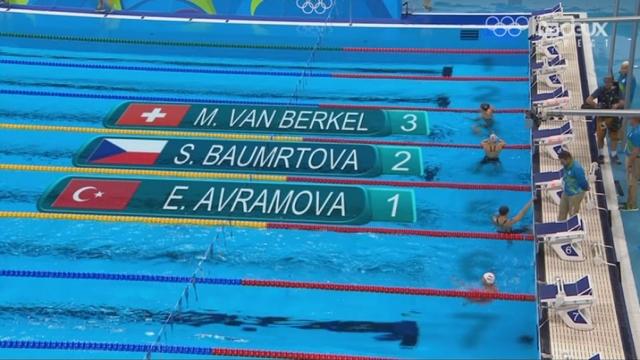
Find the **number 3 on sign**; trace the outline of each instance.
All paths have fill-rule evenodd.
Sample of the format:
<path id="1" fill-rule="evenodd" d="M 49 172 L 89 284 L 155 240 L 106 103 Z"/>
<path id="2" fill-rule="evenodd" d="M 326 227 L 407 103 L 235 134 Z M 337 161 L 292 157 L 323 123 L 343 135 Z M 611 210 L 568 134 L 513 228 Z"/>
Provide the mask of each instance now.
<path id="1" fill-rule="evenodd" d="M 387 120 L 391 126 L 391 133 L 399 135 L 429 135 L 429 121 L 427 112 L 421 111 L 391 110 L 382 110 L 386 115 Z"/>
<path id="2" fill-rule="evenodd" d="M 407 132 L 413 132 L 417 127 L 417 116 L 414 114 L 410 113 L 403 116 L 403 120 L 405 120 L 405 123 L 400 127 L 402 131 Z"/>

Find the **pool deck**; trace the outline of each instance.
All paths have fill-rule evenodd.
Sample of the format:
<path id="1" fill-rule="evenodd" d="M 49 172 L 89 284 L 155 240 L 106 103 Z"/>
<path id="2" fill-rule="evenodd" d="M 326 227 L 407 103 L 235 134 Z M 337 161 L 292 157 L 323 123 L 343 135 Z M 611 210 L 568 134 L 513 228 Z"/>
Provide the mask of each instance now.
<path id="1" fill-rule="evenodd" d="M 590 313 L 595 328 L 590 331 L 573 330 L 566 326 L 558 316 L 546 310 L 541 321 L 541 332 L 543 357 L 559 358 L 588 359 L 598 352 L 603 359 L 615 359 L 634 358 L 637 351 L 637 341 L 634 349 L 632 332 L 638 339 L 637 296 L 630 267 L 627 245 L 621 233 L 620 219 L 614 192 L 614 201 L 598 195 L 597 207 L 589 208 L 584 200 L 580 214 L 588 229 L 587 240 L 582 245 L 586 260 L 582 262 L 569 262 L 561 260 L 549 247 L 542 250 L 543 262 L 538 268 L 539 282 L 554 283 L 558 277 L 570 283 L 586 275 L 590 275 L 596 299 Z M 569 64 L 563 76 L 565 87 L 572 93 L 568 108 L 580 108 L 589 91 L 594 90 L 597 85 L 588 31 L 583 31 L 584 37 L 566 36 L 560 47 Z M 592 147 L 592 125 L 583 117 L 567 117 L 572 121 L 575 137 L 568 149 L 587 171 L 594 158 Z M 538 221 L 549 222 L 556 221 L 558 208 L 550 199 L 542 196 Z M 606 163 L 596 181 L 596 190 L 600 195 L 604 192 L 611 194 L 613 183 L 610 167 Z M 539 172 L 559 171 L 560 165 L 558 161 L 541 152 L 538 158 Z M 609 234 L 609 227 L 606 223 L 610 215 L 607 209 L 611 209 L 613 231 Z M 536 89 L 540 93 L 554 90 L 541 85 Z M 557 127 L 558 123 L 546 122 L 540 128 Z"/>

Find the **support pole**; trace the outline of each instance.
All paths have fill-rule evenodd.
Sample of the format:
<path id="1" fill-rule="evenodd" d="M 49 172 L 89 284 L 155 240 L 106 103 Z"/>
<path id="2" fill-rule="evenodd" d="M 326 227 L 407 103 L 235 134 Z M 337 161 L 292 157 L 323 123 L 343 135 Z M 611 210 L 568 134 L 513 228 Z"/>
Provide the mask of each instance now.
<path id="1" fill-rule="evenodd" d="M 625 89 L 625 109 L 628 109 L 631 102 L 631 92 L 632 84 L 634 77 L 634 69 L 635 57 L 639 25 L 637 21 L 633 25 L 631 41 L 629 57 L 629 68 L 628 72 L 626 76 L 627 77 Z M 640 16 L 640 0 L 637 0 L 636 9 L 636 16 Z"/>
<path id="2" fill-rule="evenodd" d="M 617 26 L 617 22 L 612 22 L 612 30 L 610 39 L 609 50 L 608 74 L 613 74 L 613 70 L 614 56 L 616 44 Z M 615 6 L 614 4 L 614 9 L 613 16 L 618 18 L 620 6 L 620 0 L 614 0 Z"/>

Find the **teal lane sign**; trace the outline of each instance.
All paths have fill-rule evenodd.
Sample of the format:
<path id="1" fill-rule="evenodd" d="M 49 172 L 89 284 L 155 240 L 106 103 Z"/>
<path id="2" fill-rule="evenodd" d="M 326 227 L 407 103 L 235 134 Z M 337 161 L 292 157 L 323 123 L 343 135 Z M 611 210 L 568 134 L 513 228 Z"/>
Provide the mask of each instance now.
<path id="1" fill-rule="evenodd" d="M 412 190 L 396 189 L 364 188 L 359 186 L 342 186 L 290 183 L 211 181 L 191 181 L 156 179 L 130 179 L 69 177 L 63 179 L 47 190 L 38 203 L 39 211 L 47 212 L 147 216 L 279 222 L 293 222 L 360 225 L 373 221 L 416 222 L 415 198 Z"/>
<path id="2" fill-rule="evenodd" d="M 302 107 L 298 106 L 262 106 L 141 103 L 124 103 L 114 110 L 105 120 L 104 125 L 110 127 L 145 129 L 159 129 L 181 131 L 223 132 L 225 131 L 242 132 L 335 135 L 352 136 L 422 135 L 429 135 L 428 113 L 422 111 L 363 109 Z"/>
<path id="3" fill-rule="evenodd" d="M 417 147 L 402 147 L 302 142 L 213 140 L 176 138 L 99 137 L 94 139 L 74 157 L 74 165 L 82 167 L 101 167 L 136 168 L 214 172 L 232 172 L 286 174 L 300 174 L 330 176 L 376 177 L 383 174 L 420 176 L 423 172 L 422 151 Z"/>

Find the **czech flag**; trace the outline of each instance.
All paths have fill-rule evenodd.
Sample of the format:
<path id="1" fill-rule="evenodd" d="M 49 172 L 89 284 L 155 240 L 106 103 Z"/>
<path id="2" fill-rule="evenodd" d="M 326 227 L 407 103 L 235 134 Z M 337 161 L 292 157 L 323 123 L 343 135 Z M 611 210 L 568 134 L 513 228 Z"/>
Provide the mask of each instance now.
<path id="1" fill-rule="evenodd" d="M 108 138 L 103 138 L 95 150 L 88 159 L 88 162 L 94 164 L 109 164 L 132 165 L 154 165 L 168 142 L 167 140 L 126 139 Z"/>

